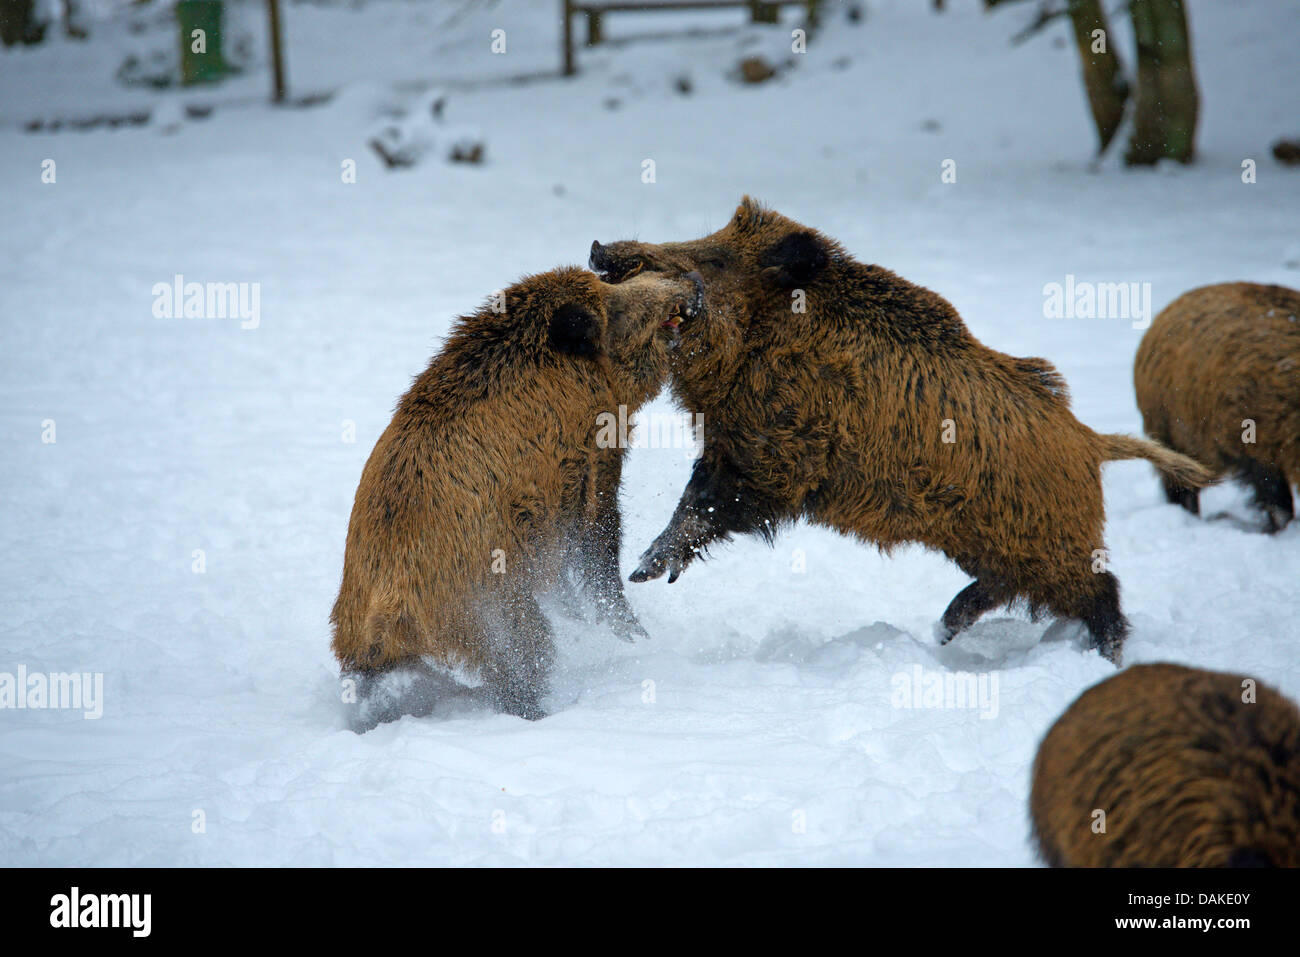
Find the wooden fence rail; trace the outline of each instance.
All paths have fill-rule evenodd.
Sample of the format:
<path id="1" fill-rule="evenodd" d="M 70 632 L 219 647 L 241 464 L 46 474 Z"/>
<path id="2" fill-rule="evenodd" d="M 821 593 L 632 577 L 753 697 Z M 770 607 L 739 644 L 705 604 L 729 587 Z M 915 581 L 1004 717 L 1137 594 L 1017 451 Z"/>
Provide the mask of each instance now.
<path id="1" fill-rule="evenodd" d="M 732 8 L 749 8 L 752 23 L 774 23 L 779 21 L 779 11 L 782 6 L 803 6 L 807 8 L 810 23 L 814 22 L 819 0 L 659 0 L 655 2 L 639 2 L 635 0 L 562 0 L 563 30 L 563 75 L 570 76 L 577 74 L 573 32 L 573 17 L 585 16 L 587 27 L 586 46 L 595 46 L 603 42 L 603 16 L 608 13 L 703 10 L 712 10 Z"/>

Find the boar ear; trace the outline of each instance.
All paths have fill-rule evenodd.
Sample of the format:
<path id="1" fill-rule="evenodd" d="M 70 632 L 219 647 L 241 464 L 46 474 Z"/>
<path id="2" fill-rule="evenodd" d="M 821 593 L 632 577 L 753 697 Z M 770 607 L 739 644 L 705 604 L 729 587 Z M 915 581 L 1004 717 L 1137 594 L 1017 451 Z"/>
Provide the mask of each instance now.
<path id="1" fill-rule="evenodd" d="M 733 221 L 739 229 L 747 231 L 757 228 L 763 225 L 767 210 L 757 201 L 748 195 L 745 195 L 733 215 Z"/>
<path id="2" fill-rule="evenodd" d="M 561 353 L 579 356 L 594 356 L 599 350 L 600 325 L 597 316 L 584 306 L 574 303 L 566 303 L 555 310 L 550 321 L 548 339 L 552 348 Z"/>
<path id="3" fill-rule="evenodd" d="M 829 264 L 829 252 L 824 239 L 809 231 L 799 231 L 787 235 L 769 248 L 763 256 L 760 264 L 766 276 L 783 288 L 793 288 L 812 282 Z"/>

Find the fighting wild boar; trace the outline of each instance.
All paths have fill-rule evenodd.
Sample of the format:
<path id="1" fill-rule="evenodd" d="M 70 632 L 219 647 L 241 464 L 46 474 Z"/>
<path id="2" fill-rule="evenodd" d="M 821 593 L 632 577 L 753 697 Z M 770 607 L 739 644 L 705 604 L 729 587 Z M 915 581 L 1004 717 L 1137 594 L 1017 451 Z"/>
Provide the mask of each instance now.
<path id="1" fill-rule="evenodd" d="M 626 405 L 629 413 L 660 391 L 679 328 L 699 310 L 703 293 L 698 277 L 650 275 L 615 287 L 576 267 L 527 277 L 504 291 L 504 298 L 457 320 L 443 348 L 402 398 L 363 470 L 348 529 L 341 589 L 332 612 L 333 649 L 345 675 L 365 679 L 426 658 L 444 667 L 476 669 L 500 710 L 532 719 L 540 718 L 553 652 L 551 629 L 535 597 L 558 582 L 567 561 L 575 564 L 605 618 L 626 636 L 641 632 L 623 594 L 618 562 L 621 528 L 617 500 L 624 450 L 597 442 L 598 417 Z"/>
<path id="2" fill-rule="evenodd" d="M 1198 463 L 1155 442 L 1095 432 L 1072 416 L 1064 379 L 1043 359 L 1006 356 L 976 341 L 947 300 L 878 266 L 857 262 L 836 241 L 745 198 L 726 227 L 700 240 L 676 243 L 594 243 L 589 264 L 611 282 L 645 274 L 680 276 L 698 270 L 707 284 L 704 318 L 686 328 L 672 362 L 672 390 L 687 410 L 704 415 L 705 446 L 669 525 L 644 554 L 631 580 L 642 581 L 668 573 L 670 582 L 709 544 L 732 534 L 755 532 L 769 539 L 781 525 L 802 518 L 887 549 L 916 541 L 944 553 L 975 580 L 955 597 L 943 615 L 942 639 L 945 643 L 991 608 L 1017 602 L 1085 623 L 1100 654 L 1118 665 L 1126 630 L 1116 577 L 1105 568 L 1101 463 L 1143 457 L 1184 485 L 1199 487 L 1211 478 Z"/>

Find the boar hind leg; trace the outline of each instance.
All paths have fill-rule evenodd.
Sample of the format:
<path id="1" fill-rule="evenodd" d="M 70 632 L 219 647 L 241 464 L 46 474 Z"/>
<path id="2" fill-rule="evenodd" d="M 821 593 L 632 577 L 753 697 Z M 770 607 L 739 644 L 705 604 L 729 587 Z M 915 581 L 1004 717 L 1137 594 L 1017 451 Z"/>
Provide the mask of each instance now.
<path id="1" fill-rule="evenodd" d="M 484 670 L 484 678 L 488 691 L 497 707 L 504 712 L 532 720 L 546 716 L 540 702 L 548 690 L 549 673 L 555 655 L 551 628 L 534 597 L 526 592 L 508 596 L 503 603 L 499 624 L 500 632 L 491 643 L 489 658 Z"/>
<path id="2" fill-rule="evenodd" d="M 1128 631 L 1128 624 L 1120 609 L 1118 580 L 1109 571 L 1090 576 L 1084 588 L 1069 608 L 1054 609 L 1060 613 L 1082 621 L 1090 632 L 1091 646 L 1097 648 L 1102 656 L 1119 667 L 1121 661 L 1123 643 Z"/>
<path id="3" fill-rule="evenodd" d="M 1169 503 L 1181 506 L 1193 515 L 1199 515 L 1199 490 L 1181 485 L 1174 479 L 1168 476 L 1162 476 L 1162 481 L 1166 498 Z"/>
<path id="4" fill-rule="evenodd" d="M 692 475 L 668 525 L 642 555 L 638 566 L 629 579 L 638 583 L 660 577 L 667 571 L 670 584 L 712 542 L 730 535 L 759 532 L 770 538 L 774 527 L 774 521 L 758 495 L 746 488 L 732 467 L 718 456 L 705 454 L 696 462 Z"/>
<path id="5" fill-rule="evenodd" d="M 1273 533 L 1280 531 L 1294 518 L 1294 502 L 1287 476 L 1277 468 L 1247 459 L 1240 471 L 1240 478 L 1251 486 L 1253 503 L 1264 515 L 1266 522 L 1266 532 Z"/>
<path id="6" fill-rule="evenodd" d="M 984 579 L 977 579 L 961 591 L 952 601 L 944 613 L 942 620 L 941 644 L 946 644 L 956 635 L 971 625 L 986 612 L 1008 600 L 1001 590 Z"/>

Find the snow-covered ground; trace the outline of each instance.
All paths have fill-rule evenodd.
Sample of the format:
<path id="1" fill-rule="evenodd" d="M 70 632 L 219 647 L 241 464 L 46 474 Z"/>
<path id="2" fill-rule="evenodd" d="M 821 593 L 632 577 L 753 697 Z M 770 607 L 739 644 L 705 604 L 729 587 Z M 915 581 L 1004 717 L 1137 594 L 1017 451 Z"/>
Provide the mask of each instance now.
<path id="1" fill-rule="evenodd" d="M 87 41 L 0 52 L 0 442 L 4 517 L 0 521 L 0 671 L 103 673 L 102 718 L 71 710 L 0 710 L 0 864 L 733 864 L 1028 865 L 1027 778 L 1037 740 L 1071 699 L 1114 669 L 1074 639 L 1038 642 L 1047 625 L 997 612 L 942 651 L 930 629 L 966 578 L 942 557 L 913 547 L 888 558 L 826 531 L 799 526 L 774 547 L 739 540 L 681 577 L 626 589 L 651 638 L 632 645 L 561 617 L 551 716 L 535 724 L 473 708 L 402 720 L 358 736 L 345 728 L 327 633 L 352 498 L 363 463 L 411 376 L 422 368 L 454 317 L 522 274 L 583 260 L 591 240 L 693 238 L 722 224 L 745 192 L 838 238 L 861 259 L 881 263 L 947 296 L 990 347 L 1054 360 L 1071 384 L 1077 416 L 1098 430 L 1140 432 L 1130 368 L 1141 333 L 1129 319 L 1045 319 L 1044 285 L 1076 280 L 1150 283 L 1154 310 L 1192 286 L 1236 278 L 1300 286 L 1300 176 L 1267 155 L 1274 138 L 1300 133 L 1295 59 L 1300 13 L 1290 0 L 1190 2 L 1203 105 L 1198 165 L 1130 173 L 1112 157 L 1090 171 L 1092 134 L 1066 26 L 1011 49 L 1029 7 L 983 16 L 972 1 L 936 17 L 921 0 L 874 0 L 862 25 L 847 26 L 839 9 L 792 70 L 758 88 L 727 79 L 742 54 L 789 52 L 789 28 L 744 28 L 744 13 L 610 17 L 612 44 L 580 54 L 581 76 L 558 80 L 558 3 L 286 5 L 289 77 L 294 96 L 338 91 L 325 106 L 271 109 L 264 68 L 207 91 L 124 90 L 112 80 L 127 39 L 167 46 L 170 32 L 128 33 L 121 15 Z M 1116 462 L 1105 470 L 1109 547 L 1133 629 L 1126 661 L 1168 660 L 1253 674 L 1300 698 L 1300 522 L 1273 538 L 1247 531 L 1244 493 L 1226 486 L 1205 496 L 1206 522 L 1165 504 L 1148 465 Z M 487 143 L 487 163 L 386 170 L 364 143 L 377 118 L 437 83 L 449 89 L 447 122 L 476 126 Z M 626 468 L 624 570 L 667 520 L 691 466 L 684 450 L 635 449 Z M 260 322 L 156 317 L 153 286 L 185 280 L 260 284 Z M 918 668 L 922 680 L 962 669 L 982 675 L 990 698 L 982 708 L 898 708 Z M 24 123 L 145 108 L 155 122 L 111 131 L 26 133 Z M 209 119 L 181 119 L 180 101 L 216 106 Z M 1257 183 L 1242 183 L 1243 159 L 1257 161 Z M 956 183 L 940 182 L 943 161 L 956 161 Z M 496 28 L 506 30 L 506 53 L 490 50 Z M 238 11 L 259 27 L 260 4 Z"/>

